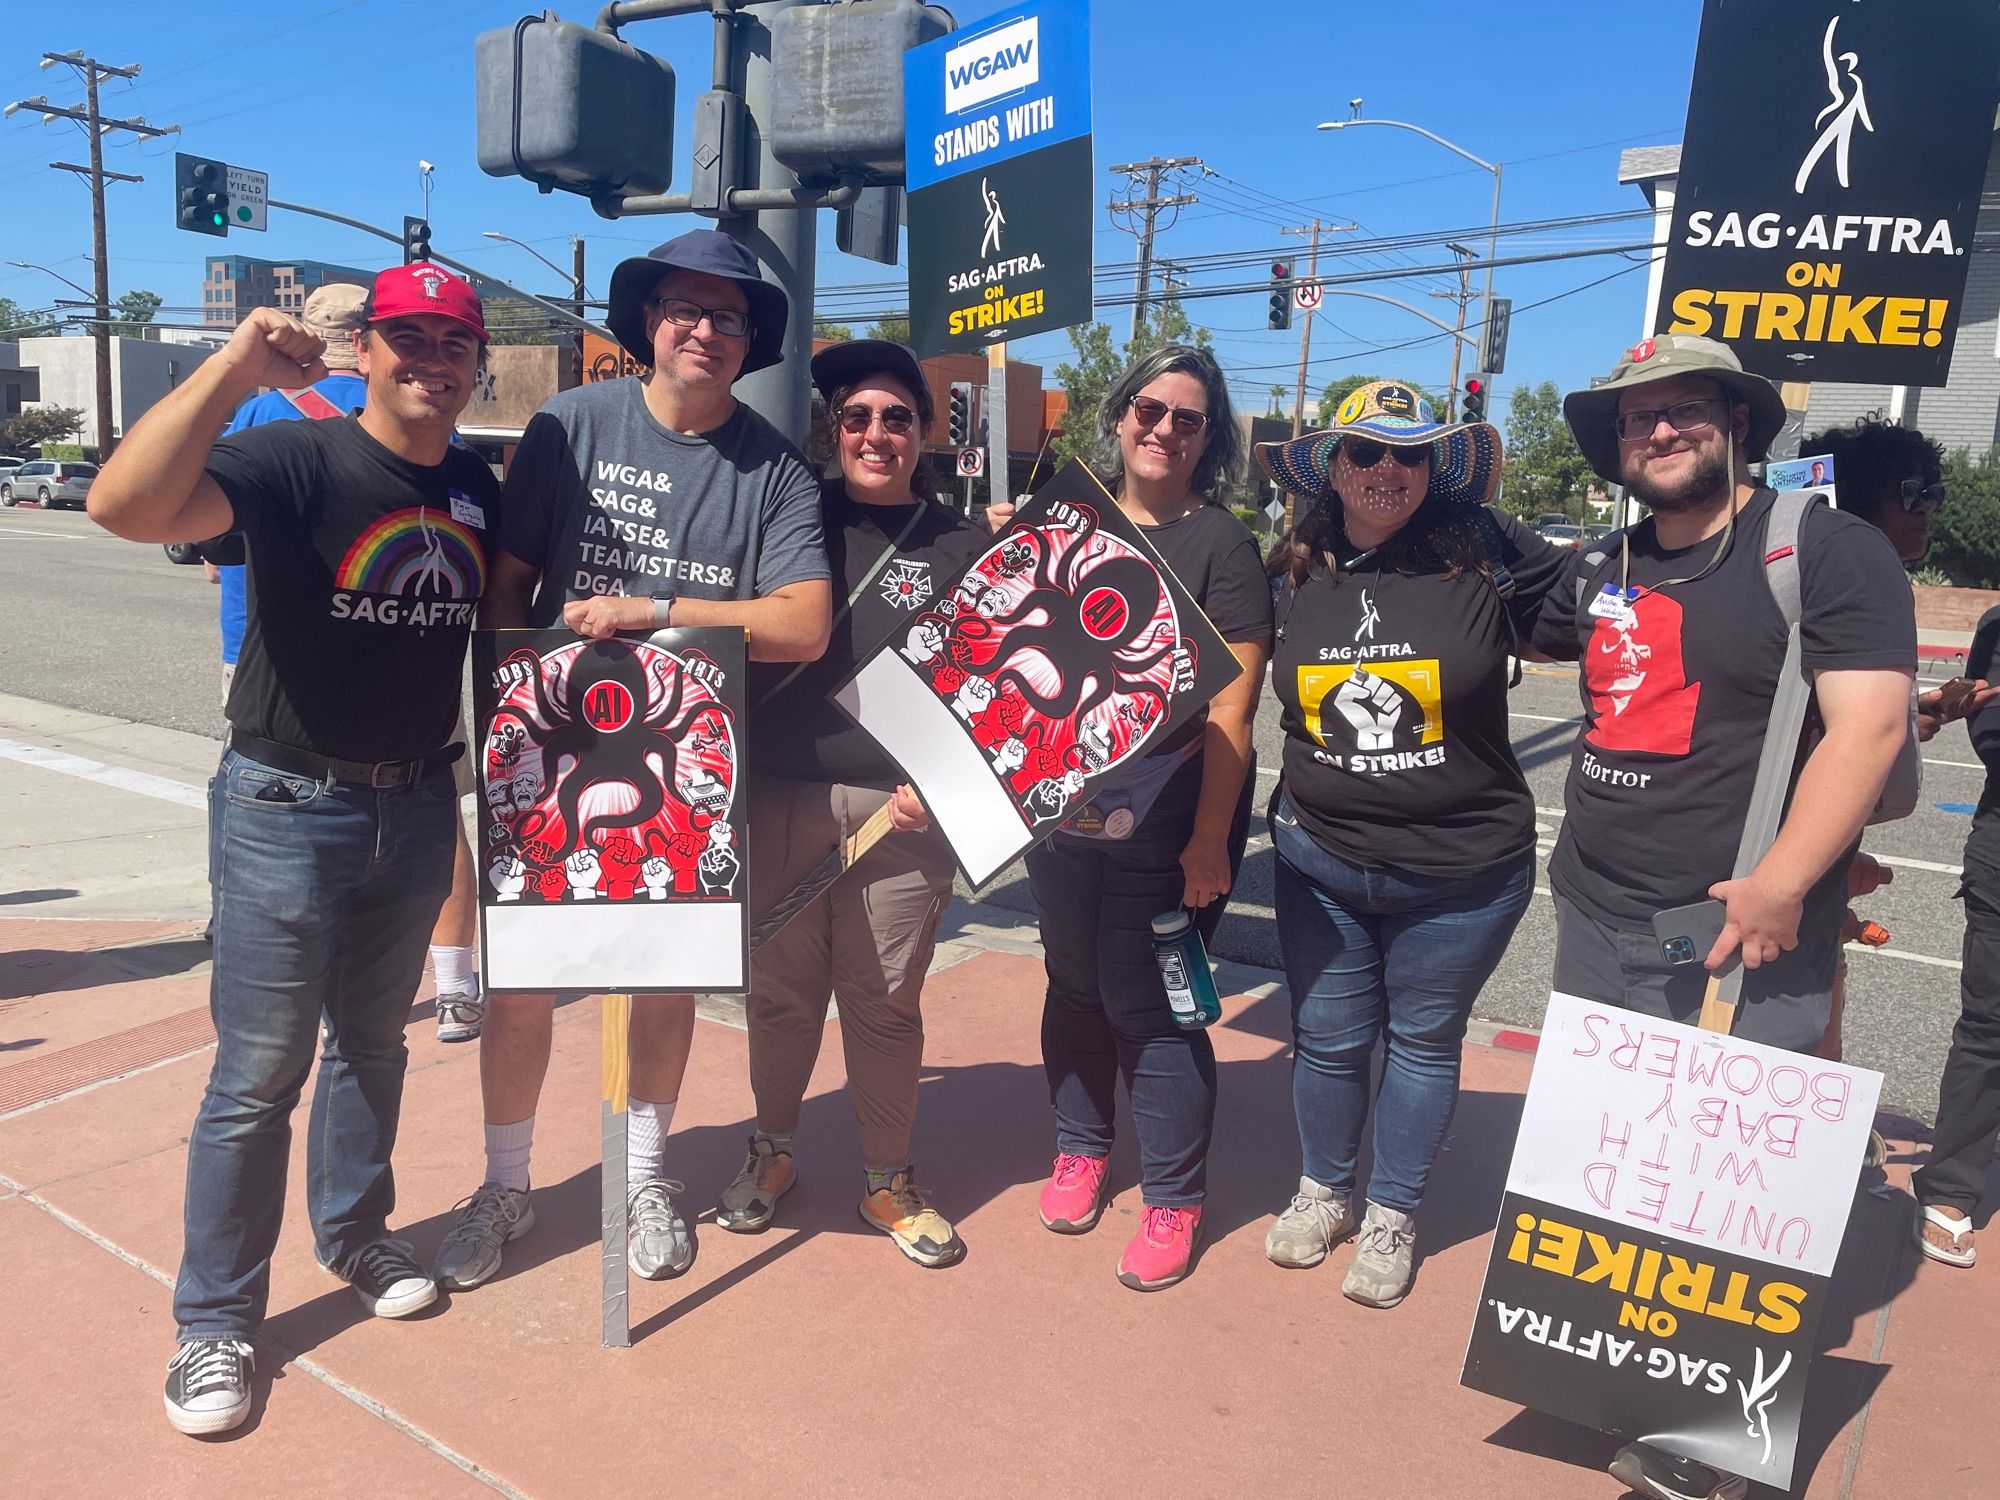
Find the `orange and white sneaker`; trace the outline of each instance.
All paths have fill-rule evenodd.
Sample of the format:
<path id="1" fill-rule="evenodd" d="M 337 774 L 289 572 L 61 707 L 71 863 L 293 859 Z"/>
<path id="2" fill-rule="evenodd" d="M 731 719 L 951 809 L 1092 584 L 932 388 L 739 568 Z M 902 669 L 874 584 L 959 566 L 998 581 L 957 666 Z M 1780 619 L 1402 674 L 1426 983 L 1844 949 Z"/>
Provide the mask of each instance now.
<path id="1" fill-rule="evenodd" d="M 1117 1269 L 1117 1280 L 1134 1290 L 1151 1291 L 1167 1288 L 1185 1278 L 1191 1267 L 1203 1212 L 1201 1204 L 1178 1207 L 1144 1206 L 1140 1227 L 1126 1247 Z"/>
<path id="2" fill-rule="evenodd" d="M 721 1196 L 715 1216 L 717 1227 L 736 1233 L 760 1233 L 772 1224 L 778 1200 L 798 1182 L 791 1152 L 778 1150 L 769 1138 L 759 1135 L 753 1137 L 743 1166 Z"/>
<path id="3" fill-rule="evenodd" d="M 862 1220 L 892 1237 L 905 1256 L 927 1268 L 943 1268 L 954 1264 L 964 1257 L 965 1247 L 951 1223 L 929 1205 L 923 1193 L 914 1180 L 912 1167 L 897 1171 L 886 1185 L 869 1192 L 858 1206 Z"/>

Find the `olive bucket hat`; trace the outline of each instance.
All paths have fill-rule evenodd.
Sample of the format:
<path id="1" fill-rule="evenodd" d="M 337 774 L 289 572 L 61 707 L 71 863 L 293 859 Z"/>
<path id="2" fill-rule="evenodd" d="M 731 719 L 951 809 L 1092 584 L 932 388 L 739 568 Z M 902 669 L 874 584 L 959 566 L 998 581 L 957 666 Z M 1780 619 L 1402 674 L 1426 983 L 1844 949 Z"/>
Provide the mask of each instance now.
<path id="1" fill-rule="evenodd" d="M 1602 383 L 1564 396 L 1564 416 L 1578 447 L 1597 474 L 1608 481 L 1619 482 L 1619 441 L 1615 426 L 1621 394 L 1626 390 L 1679 376 L 1699 376 L 1724 386 L 1733 401 L 1749 405 L 1749 425 L 1743 456 L 1750 462 L 1761 462 L 1786 420 L 1786 409 L 1777 387 L 1764 377 L 1745 371 L 1735 353 L 1722 342 L 1692 335 L 1668 334 L 1647 339 L 1629 349 Z"/>
<path id="2" fill-rule="evenodd" d="M 1286 441 L 1258 443 L 1255 454 L 1260 467 L 1282 489 L 1312 500 L 1329 494 L 1332 461 L 1344 437 L 1370 438 L 1395 447 L 1431 446 L 1432 450 L 1429 483 L 1425 498 L 1451 503 L 1482 504 L 1493 498 L 1503 461 L 1499 430 L 1485 422 L 1439 422 L 1430 403 L 1405 382 L 1377 381 L 1355 389 L 1342 401 L 1331 427 Z"/>

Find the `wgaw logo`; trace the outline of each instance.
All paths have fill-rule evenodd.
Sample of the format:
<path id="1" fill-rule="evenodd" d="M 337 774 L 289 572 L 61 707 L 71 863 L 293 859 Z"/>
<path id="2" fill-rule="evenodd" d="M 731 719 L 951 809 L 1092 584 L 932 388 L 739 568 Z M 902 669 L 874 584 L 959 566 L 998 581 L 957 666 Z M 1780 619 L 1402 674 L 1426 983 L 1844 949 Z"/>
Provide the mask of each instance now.
<path id="1" fill-rule="evenodd" d="M 946 87 L 945 110 L 952 115 L 1039 83 L 1039 42 L 1037 17 L 1026 17 L 947 51 L 945 61 Z"/>

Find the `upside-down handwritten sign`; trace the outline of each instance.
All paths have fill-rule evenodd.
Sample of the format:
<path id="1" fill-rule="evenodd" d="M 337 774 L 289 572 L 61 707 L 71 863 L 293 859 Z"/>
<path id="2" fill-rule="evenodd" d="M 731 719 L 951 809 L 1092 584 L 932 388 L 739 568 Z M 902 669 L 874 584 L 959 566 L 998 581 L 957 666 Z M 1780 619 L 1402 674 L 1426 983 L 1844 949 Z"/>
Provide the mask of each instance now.
<path id="1" fill-rule="evenodd" d="M 1550 1002 L 1463 1375 L 1464 1384 L 1621 1436 L 1638 1437 L 1730 1473 L 1788 1488 L 1815 1328 L 1845 1228 L 1880 1089 L 1879 1074 L 1558 994 Z"/>

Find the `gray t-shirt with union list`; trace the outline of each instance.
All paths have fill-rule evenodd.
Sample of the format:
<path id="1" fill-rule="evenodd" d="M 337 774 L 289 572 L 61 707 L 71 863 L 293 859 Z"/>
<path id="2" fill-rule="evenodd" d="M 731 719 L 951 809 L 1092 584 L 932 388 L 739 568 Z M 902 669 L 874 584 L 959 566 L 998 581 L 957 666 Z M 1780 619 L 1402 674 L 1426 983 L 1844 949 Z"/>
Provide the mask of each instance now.
<path id="1" fill-rule="evenodd" d="M 505 550 L 542 571 L 529 623 L 542 628 L 557 623 L 568 598 L 607 594 L 737 600 L 764 597 L 791 583 L 828 578 L 817 483 L 798 451 L 766 420 L 741 403 L 723 425 L 700 435 L 679 434 L 660 424 L 646 407 L 641 381 L 629 378 L 561 391 L 531 418 L 506 477 L 501 543 Z"/>

